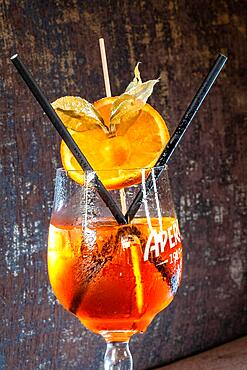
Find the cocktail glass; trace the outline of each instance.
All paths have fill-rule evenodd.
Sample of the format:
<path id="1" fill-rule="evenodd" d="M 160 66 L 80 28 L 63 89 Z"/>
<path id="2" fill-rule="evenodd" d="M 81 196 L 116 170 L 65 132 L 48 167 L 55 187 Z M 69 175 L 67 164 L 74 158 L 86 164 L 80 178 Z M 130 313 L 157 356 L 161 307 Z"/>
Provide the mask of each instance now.
<path id="1" fill-rule="evenodd" d="M 48 268 L 50 281 L 55 294 L 65 309 L 76 315 L 85 327 L 103 336 L 107 343 L 104 361 L 105 370 L 133 370 L 133 363 L 128 344 L 132 334 L 144 332 L 156 314 L 168 306 L 173 299 L 181 280 L 182 264 L 182 251 L 181 238 L 170 189 L 167 167 L 156 181 L 156 175 L 161 173 L 160 168 L 151 169 L 111 170 L 111 173 L 104 171 L 96 171 L 100 179 L 112 177 L 114 184 L 114 177 L 122 176 L 126 181 L 124 189 L 110 191 L 112 197 L 124 211 L 131 203 L 140 186 L 143 192 L 142 204 L 133 220 L 126 225 L 118 225 L 110 212 L 96 191 L 95 171 L 83 172 L 83 184 L 79 184 L 73 180 L 73 172 L 57 169 L 54 202 L 49 232 L 48 255 Z M 147 193 L 145 180 L 151 172 L 153 189 Z M 130 185 L 138 179 L 139 185 Z"/>

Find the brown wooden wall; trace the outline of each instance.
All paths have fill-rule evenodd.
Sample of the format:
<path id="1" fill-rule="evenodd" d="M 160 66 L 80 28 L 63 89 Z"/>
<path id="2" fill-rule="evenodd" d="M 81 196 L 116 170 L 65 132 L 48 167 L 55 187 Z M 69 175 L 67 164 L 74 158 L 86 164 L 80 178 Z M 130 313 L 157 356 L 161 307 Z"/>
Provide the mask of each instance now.
<path id="1" fill-rule="evenodd" d="M 97 370 L 102 366 L 104 343 L 102 339 L 84 329 L 76 319 L 63 310 L 54 297 L 48 281 L 46 263 L 47 230 L 52 206 L 55 168 L 59 166 L 59 138 L 10 63 L 9 57 L 17 51 L 29 67 L 51 101 L 66 94 L 82 96 L 91 101 L 97 100 L 105 94 L 97 39 L 103 35 L 106 43 L 113 95 L 121 93 L 132 77 L 132 72 L 136 62 L 140 60 L 143 78 L 148 79 L 160 76 L 161 80 L 150 101 L 166 119 L 172 131 L 219 51 L 229 55 L 229 61 L 171 162 L 170 171 L 176 208 L 180 222 L 185 252 L 183 282 L 175 301 L 154 320 L 145 335 L 136 336 L 131 343 L 136 369 L 142 370 L 151 368 L 222 343 L 247 333 L 247 140 L 246 99 L 246 2 L 234 0 L 156 0 L 62 1 L 0 0 L 0 7 L 0 184 L 1 227 L 0 260 L 0 369 L 74 369 Z"/>

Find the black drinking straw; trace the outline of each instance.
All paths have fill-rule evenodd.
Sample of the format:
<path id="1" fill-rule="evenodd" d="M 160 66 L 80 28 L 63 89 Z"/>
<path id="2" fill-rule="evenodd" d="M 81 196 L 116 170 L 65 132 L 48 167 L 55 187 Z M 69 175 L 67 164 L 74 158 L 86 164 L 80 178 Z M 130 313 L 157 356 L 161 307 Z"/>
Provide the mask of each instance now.
<path id="1" fill-rule="evenodd" d="M 70 150 L 78 162 L 81 167 L 84 171 L 91 170 L 89 171 L 94 171 L 89 163 L 64 125 L 47 99 L 37 84 L 34 80 L 32 76 L 20 59 L 16 53 L 10 58 L 12 62 L 25 82 L 36 99 L 48 117 L 55 128 Z M 100 196 L 106 205 L 110 210 L 112 214 L 116 220 L 119 224 L 125 224 L 127 223 L 126 219 L 121 211 L 117 205 L 96 174 L 95 175 L 95 186 Z"/>
<path id="2" fill-rule="evenodd" d="M 161 167 L 155 175 L 157 180 L 174 151 L 194 117 L 198 111 L 201 105 L 212 86 L 218 76 L 226 61 L 227 57 L 221 54 L 219 54 L 213 65 L 193 99 L 191 103 L 188 107 L 175 131 L 169 141 L 157 162 L 156 161 L 155 167 Z M 140 207 L 143 199 L 143 193 L 140 189 L 130 206 L 125 216 L 128 222 L 132 220 Z M 150 173 L 146 180 L 146 189 L 147 193 L 152 190 L 153 186 L 152 174 Z"/>

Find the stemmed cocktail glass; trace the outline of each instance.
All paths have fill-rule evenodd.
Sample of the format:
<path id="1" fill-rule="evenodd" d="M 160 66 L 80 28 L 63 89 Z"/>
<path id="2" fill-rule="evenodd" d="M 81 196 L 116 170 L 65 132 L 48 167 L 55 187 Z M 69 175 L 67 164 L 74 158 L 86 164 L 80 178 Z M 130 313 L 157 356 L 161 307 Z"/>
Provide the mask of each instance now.
<path id="1" fill-rule="evenodd" d="M 57 169 L 54 204 L 49 233 L 48 260 L 49 277 L 53 290 L 61 304 L 76 316 L 88 329 L 103 336 L 108 344 L 104 361 L 105 369 L 133 369 L 132 360 L 128 345 L 130 337 L 136 333 L 144 332 L 156 314 L 165 308 L 172 300 L 180 283 L 182 267 L 182 255 L 181 238 L 171 195 L 167 171 L 165 170 L 156 182 L 156 178 L 159 168 L 151 169 L 135 169 L 134 174 L 142 183 L 124 188 L 124 203 L 129 206 L 140 187 L 143 193 L 143 202 L 134 219 L 126 225 L 118 225 L 111 213 L 97 193 L 95 185 L 95 173 L 91 171 L 84 172 L 84 184 L 80 185 L 73 180 L 73 172 Z M 112 190 L 111 195 L 118 204 L 124 206 L 120 190 Z M 153 191 L 147 194 L 145 180 L 149 174 L 153 182 Z M 125 176 L 129 170 L 116 170 L 114 175 Z M 96 171 L 99 178 L 104 176 L 104 171 Z"/>

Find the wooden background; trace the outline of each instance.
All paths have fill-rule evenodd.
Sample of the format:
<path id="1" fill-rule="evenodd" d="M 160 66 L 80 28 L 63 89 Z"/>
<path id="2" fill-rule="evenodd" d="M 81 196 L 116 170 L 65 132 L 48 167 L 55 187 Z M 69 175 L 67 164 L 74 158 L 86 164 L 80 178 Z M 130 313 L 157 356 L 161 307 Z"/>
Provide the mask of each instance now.
<path id="1" fill-rule="evenodd" d="M 60 307 L 52 292 L 48 281 L 46 263 L 47 231 L 52 204 L 55 170 L 59 165 L 59 138 L 10 63 L 9 57 L 17 51 L 29 67 L 51 101 L 66 94 L 83 96 L 91 102 L 104 96 L 104 89 L 97 38 L 105 36 L 113 95 L 121 93 L 129 82 L 136 62 L 142 61 L 141 70 L 144 80 L 160 76 L 161 80 L 151 99 L 151 103 L 166 119 L 172 132 L 219 51 L 230 56 L 227 64 L 170 164 L 170 171 L 176 208 L 180 222 L 185 252 L 183 282 L 174 302 L 153 321 L 146 334 L 134 337 L 131 343 L 136 370 L 149 369 L 241 336 L 247 333 L 247 258 L 246 250 L 247 216 L 247 155 L 246 88 L 246 1 L 228 0 L 168 0 L 56 1 L 0 0 L 0 87 L 1 91 L 0 110 L 0 216 L 1 220 L 0 267 L 0 318 L 1 322 L 0 341 L 0 369 L 74 369 L 97 370 L 102 366 L 104 343 L 102 339 L 84 329 L 77 320 Z"/>

